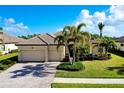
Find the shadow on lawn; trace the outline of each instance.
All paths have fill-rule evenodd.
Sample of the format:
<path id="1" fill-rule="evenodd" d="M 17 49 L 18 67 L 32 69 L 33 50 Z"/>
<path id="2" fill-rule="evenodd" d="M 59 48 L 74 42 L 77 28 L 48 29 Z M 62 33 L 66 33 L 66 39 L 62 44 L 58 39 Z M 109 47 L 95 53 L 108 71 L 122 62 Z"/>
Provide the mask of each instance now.
<path id="1" fill-rule="evenodd" d="M 124 75 L 124 65 L 120 66 L 114 67 L 107 67 L 107 71 L 108 70 L 112 71 L 117 70 L 117 74 L 122 75 Z"/>
<path id="2" fill-rule="evenodd" d="M 24 76 L 29 75 L 29 74 L 35 77 L 45 77 L 49 75 L 50 74 L 54 74 L 54 73 L 47 70 L 48 67 L 50 71 L 51 69 L 52 71 L 52 67 L 42 64 L 39 64 L 35 66 L 30 65 L 22 67 L 22 69 L 10 72 L 10 73 L 14 73 L 14 75 L 10 77 L 12 78 L 16 78 Z"/>

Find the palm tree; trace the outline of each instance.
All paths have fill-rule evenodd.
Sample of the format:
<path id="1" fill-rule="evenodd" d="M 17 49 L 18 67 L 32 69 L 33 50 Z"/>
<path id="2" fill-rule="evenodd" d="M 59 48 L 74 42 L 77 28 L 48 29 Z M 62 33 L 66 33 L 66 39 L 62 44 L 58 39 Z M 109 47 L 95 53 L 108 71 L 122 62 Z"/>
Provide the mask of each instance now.
<path id="1" fill-rule="evenodd" d="M 102 31 L 105 25 L 101 22 L 99 22 L 98 25 L 98 27 L 100 31 L 100 38 L 102 38 Z"/>
<path id="2" fill-rule="evenodd" d="M 108 49 L 112 47 L 115 47 L 116 45 L 115 41 L 111 38 L 106 36 L 104 37 L 103 38 L 101 43 L 102 44 L 100 45 L 105 47 L 105 55 L 107 55 Z"/>
<path id="3" fill-rule="evenodd" d="M 72 64 L 71 57 L 70 57 L 69 44 L 70 39 L 69 34 L 70 36 L 69 32 L 70 30 L 70 26 L 65 26 L 63 29 L 62 34 L 58 35 L 55 39 L 54 42 L 58 41 L 56 42 L 58 42 L 57 51 L 59 47 L 64 44 L 65 46 L 66 51 L 67 51 L 70 63 Z"/>
<path id="4" fill-rule="evenodd" d="M 105 25 L 101 22 L 99 22 L 98 25 L 98 27 L 100 31 L 100 43 L 102 39 L 102 32 Z M 99 48 L 100 55 L 102 55 L 103 49 L 102 45 L 101 47 L 100 45 Z"/>
<path id="5" fill-rule="evenodd" d="M 72 44 L 73 44 L 73 58 L 72 65 L 74 61 L 75 62 L 77 50 L 78 49 L 80 45 L 84 45 L 86 43 L 90 41 L 90 34 L 87 32 L 85 32 L 81 31 L 82 26 L 83 27 L 86 27 L 86 24 L 82 23 L 77 26 L 65 26 L 63 29 L 62 34 L 56 37 L 55 41 L 58 41 L 58 48 L 61 44 L 65 44 L 65 48 L 68 50 L 66 50 L 68 53 L 69 59 L 71 63 L 70 57 L 71 59 L 70 54 L 69 45 Z"/>
<path id="6" fill-rule="evenodd" d="M 80 46 L 84 46 L 86 43 L 89 44 L 91 36 L 90 35 L 88 32 L 85 32 L 81 31 L 82 27 L 86 27 L 86 24 L 84 23 L 82 23 L 77 26 L 71 26 L 70 33 L 71 39 L 72 37 L 73 45 L 73 62 L 75 62 L 76 57 L 75 59 L 77 52 L 76 54 L 77 50 L 77 48 L 78 50 Z"/>

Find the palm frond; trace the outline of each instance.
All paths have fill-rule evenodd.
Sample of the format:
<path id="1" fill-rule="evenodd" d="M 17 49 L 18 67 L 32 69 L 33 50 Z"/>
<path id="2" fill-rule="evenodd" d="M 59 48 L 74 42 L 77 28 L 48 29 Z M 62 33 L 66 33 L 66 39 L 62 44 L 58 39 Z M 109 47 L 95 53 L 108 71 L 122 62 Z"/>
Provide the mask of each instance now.
<path id="1" fill-rule="evenodd" d="M 86 27 L 86 24 L 84 23 L 82 23 L 77 26 L 77 31 L 80 31 L 82 27 Z"/>

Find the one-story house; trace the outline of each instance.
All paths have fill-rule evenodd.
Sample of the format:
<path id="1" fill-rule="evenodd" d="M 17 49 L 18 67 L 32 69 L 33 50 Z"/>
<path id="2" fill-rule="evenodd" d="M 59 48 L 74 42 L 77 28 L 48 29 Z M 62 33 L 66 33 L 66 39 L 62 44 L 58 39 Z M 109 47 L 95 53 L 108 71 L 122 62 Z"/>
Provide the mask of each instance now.
<path id="1" fill-rule="evenodd" d="M 48 34 L 42 34 L 37 36 L 30 39 L 28 39 L 24 41 L 17 43 L 16 46 L 18 46 L 18 50 L 19 54 L 18 56 L 18 60 L 22 62 L 24 61 L 25 63 L 25 61 L 30 62 L 34 62 L 41 61 L 39 62 L 43 61 L 42 62 L 46 61 L 44 62 L 51 61 L 60 61 L 64 59 L 65 58 L 66 50 L 65 52 L 65 47 L 66 46 L 62 45 L 58 48 L 57 47 L 58 43 L 56 42 L 54 42 L 56 36 L 55 35 L 51 35 L 47 33 Z M 91 40 L 90 53 L 95 55 L 96 54 L 98 53 L 98 48 L 97 44 L 98 44 L 96 40 Z"/>
<path id="2" fill-rule="evenodd" d="M 54 41 L 55 37 L 54 35 L 46 34 L 43 34 L 39 35 L 30 39 L 26 40 L 22 42 L 20 42 L 16 44 L 18 47 L 19 54 L 18 56 L 18 60 L 22 62 L 25 61 L 30 61 L 28 62 L 34 61 L 32 62 L 43 61 L 41 62 L 48 61 L 59 61 L 63 60 L 63 59 L 65 56 L 65 47 L 66 46 L 62 45 L 57 49 L 58 42 L 57 44 L 57 42 L 55 43 Z"/>
<path id="3" fill-rule="evenodd" d="M 116 48 L 121 51 L 124 51 L 124 36 L 118 38 L 114 38 L 114 39 L 116 42 Z"/>
<path id="4" fill-rule="evenodd" d="M 2 54 L 5 54 L 11 52 L 13 50 L 19 49 L 18 48 L 15 44 L 25 39 L 18 38 L 14 36 L 9 35 L 2 31 L 0 31 L 0 52 L 1 50 Z"/>

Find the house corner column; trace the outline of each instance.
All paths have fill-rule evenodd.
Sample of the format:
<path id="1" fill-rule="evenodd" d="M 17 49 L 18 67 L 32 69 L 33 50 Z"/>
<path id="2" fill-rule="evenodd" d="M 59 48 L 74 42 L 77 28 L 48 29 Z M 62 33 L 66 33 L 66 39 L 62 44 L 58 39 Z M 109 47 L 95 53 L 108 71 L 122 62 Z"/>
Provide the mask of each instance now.
<path id="1" fill-rule="evenodd" d="M 48 46 L 45 46 L 45 62 L 48 62 Z"/>
<path id="2" fill-rule="evenodd" d="M 90 44 L 90 54 L 94 53 L 92 52 L 93 48 L 93 46 L 94 45 Z"/>

